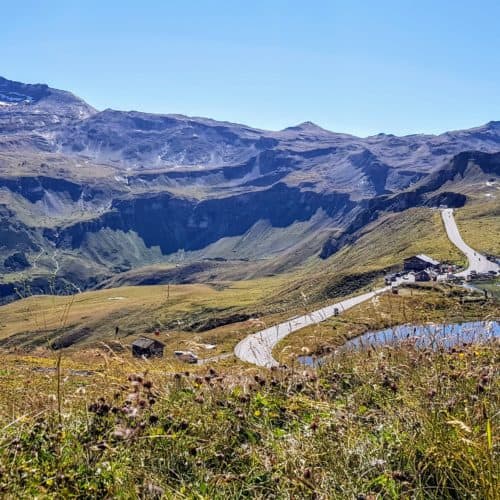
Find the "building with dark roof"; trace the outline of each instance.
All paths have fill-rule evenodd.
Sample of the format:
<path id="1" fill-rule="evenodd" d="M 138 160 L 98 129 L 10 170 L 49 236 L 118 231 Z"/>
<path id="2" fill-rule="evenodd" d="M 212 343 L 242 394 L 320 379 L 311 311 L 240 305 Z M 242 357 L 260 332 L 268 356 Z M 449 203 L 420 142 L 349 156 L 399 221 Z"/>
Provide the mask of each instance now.
<path id="1" fill-rule="evenodd" d="M 426 269 L 433 268 L 431 269 L 439 268 L 440 262 L 424 254 L 421 254 L 404 259 L 404 271 L 421 271 Z"/>
<path id="2" fill-rule="evenodd" d="M 431 281 L 431 275 L 426 271 L 419 271 L 415 273 L 415 280 L 416 282 L 420 282 Z"/>
<path id="3" fill-rule="evenodd" d="M 148 337 L 142 337 L 135 340 L 132 344 L 132 354 L 136 357 L 163 357 L 164 345 L 163 343 L 157 340 L 146 338 Z"/>

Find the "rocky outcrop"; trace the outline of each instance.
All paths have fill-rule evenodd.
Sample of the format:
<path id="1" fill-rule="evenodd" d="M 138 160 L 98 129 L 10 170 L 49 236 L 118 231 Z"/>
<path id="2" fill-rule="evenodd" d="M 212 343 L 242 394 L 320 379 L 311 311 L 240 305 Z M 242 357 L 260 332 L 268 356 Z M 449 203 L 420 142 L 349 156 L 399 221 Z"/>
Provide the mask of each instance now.
<path id="1" fill-rule="evenodd" d="M 87 190 L 80 184 L 70 181 L 64 179 L 45 176 L 21 176 L 16 178 L 8 177 L 10 178 L 0 177 L 0 189 L 5 188 L 15 193 L 19 194 L 32 203 L 39 201 L 44 197 L 45 192 L 49 190 L 67 193 L 73 201 L 78 200 L 86 190 L 88 200 L 95 194 L 91 191 Z"/>
<path id="2" fill-rule="evenodd" d="M 330 257 L 343 246 L 356 240 L 357 232 L 365 226 L 379 217 L 380 213 L 387 212 L 399 212 L 413 207 L 422 206 L 436 207 L 445 206 L 452 208 L 458 208 L 464 206 L 467 198 L 464 194 L 446 191 L 432 194 L 455 176 L 454 170 L 447 167 L 445 173 L 437 172 L 429 179 L 420 184 L 417 188 L 394 195 L 376 197 L 369 200 L 364 200 L 360 205 L 362 209 L 357 214 L 341 235 L 327 239 L 323 245 L 319 255 L 323 259 Z M 464 159 L 459 157 L 457 164 L 462 165 Z M 450 163 L 454 164 L 455 160 Z"/>
<path id="3" fill-rule="evenodd" d="M 22 252 L 15 252 L 15 253 L 6 258 L 3 265 L 6 270 L 14 272 L 22 271 L 30 267 L 30 264 L 26 257 L 26 255 Z"/>

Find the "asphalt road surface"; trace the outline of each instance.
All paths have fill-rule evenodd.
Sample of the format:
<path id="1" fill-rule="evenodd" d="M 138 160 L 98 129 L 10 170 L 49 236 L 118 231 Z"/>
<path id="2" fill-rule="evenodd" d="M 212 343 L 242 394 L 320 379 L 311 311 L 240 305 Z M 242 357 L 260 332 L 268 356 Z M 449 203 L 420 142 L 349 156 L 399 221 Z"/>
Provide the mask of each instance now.
<path id="1" fill-rule="evenodd" d="M 360 295 L 326 307 L 302 316 L 293 318 L 287 321 L 248 336 L 235 346 L 235 355 L 242 360 L 259 366 L 271 368 L 280 364 L 272 357 L 272 350 L 277 343 L 291 333 L 299 330 L 307 326 L 319 323 L 334 315 L 337 308 L 339 313 L 348 309 L 391 289 L 390 285 L 376 290 Z"/>
<path id="2" fill-rule="evenodd" d="M 447 234 L 451 242 L 465 254 L 468 260 L 468 267 L 466 270 L 455 274 L 462 277 L 469 275 L 471 271 L 475 271 L 478 273 L 485 273 L 489 271 L 499 271 L 500 267 L 495 263 L 490 261 L 484 256 L 466 244 L 461 236 L 453 216 L 453 209 L 442 209 L 442 217 Z"/>

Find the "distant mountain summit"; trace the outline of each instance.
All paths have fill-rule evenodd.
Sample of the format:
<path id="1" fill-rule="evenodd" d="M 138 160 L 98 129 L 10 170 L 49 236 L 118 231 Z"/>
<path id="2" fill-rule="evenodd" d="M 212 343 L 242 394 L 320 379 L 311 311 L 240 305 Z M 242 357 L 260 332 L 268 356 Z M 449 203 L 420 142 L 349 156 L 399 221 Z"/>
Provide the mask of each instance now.
<path id="1" fill-rule="evenodd" d="M 50 88 L 45 84 L 27 84 L 8 80 L 0 76 L 0 102 L 2 106 L 11 105 L 22 105 L 33 104 L 50 95 Z"/>
<path id="2" fill-rule="evenodd" d="M 47 128 L 57 124 L 66 124 L 71 121 L 85 119 L 97 111 L 81 99 L 69 92 L 52 88 L 45 84 L 27 84 L 10 80 L 0 77 L 0 133 L 8 133 Z"/>
<path id="3" fill-rule="evenodd" d="M 329 133 L 331 134 L 332 132 L 325 129 L 314 123 L 310 121 L 306 121 L 297 125 L 288 127 L 284 129 L 284 131 L 288 131 L 307 132 L 311 133 L 312 132 Z"/>

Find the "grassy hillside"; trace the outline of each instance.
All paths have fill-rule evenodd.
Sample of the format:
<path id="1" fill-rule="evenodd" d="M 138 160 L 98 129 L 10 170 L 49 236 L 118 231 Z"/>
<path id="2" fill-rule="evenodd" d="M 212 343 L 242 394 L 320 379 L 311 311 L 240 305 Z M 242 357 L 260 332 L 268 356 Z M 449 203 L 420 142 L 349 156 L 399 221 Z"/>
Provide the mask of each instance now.
<path id="1" fill-rule="evenodd" d="M 260 370 L 227 358 L 213 366 L 182 367 L 171 359 L 171 349 L 187 347 L 202 352 L 204 342 L 218 343 L 215 353 L 226 352 L 245 334 L 329 300 L 328 295 L 356 293 L 356 287 L 371 287 L 380 267 L 399 263 L 400 256 L 390 257 L 380 239 L 389 223 L 395 230 L 393 240 L 402 253 L 424 251 L 408 236 L 419 230 L 440 227 L 434 212 L 403 214 L 396 220 L 378 221 L 346 254 L 315 262 L 288 275 L 213 285 L 184 285 L 168 287 L 164 286 L 129 287 L 89 292 L 70 297 L 32 297 L 0 308 L 0 337 L 21 346 L 40 338 L 40 347 L 28 353 L 13 351 L 2 353 L 0 408 L 0 495 L 7 498 L 87 496 L 105 498 L 407 498 L 494 498 L 498 489 L 498 434 L 500 402 L 496 362 L 500 354 L 498 342 L 482 346 L 462 346 L 452 351 L 417 351 L 410 345 L 350 353 L 333 359 L 316 373 L 307 369 Z M 498 318 L 498 303 L 463 303 L 456 291 L 429 288 L 378 297 L 312 329 L 299 331 L 278 347 L 283 361 L 305 352 L 301 348 L 320 349 L 366 330 L 403 322 Z M 161 334 L 168 351 L 166 358 L 150 361 L 136 360 L 113 339 L 115 323 L 120 325 L 123 344 L 159 325 L 173 328 Z M 47 340 L 87 328 L 91 332 L 73 350 L 52 352 L 43 347 Z M 211 326 L 214 320 L 244 312 L 262 314 L 258 321 L 242 321 L 201 332 L 186 330 Z M 450 251 L 437 231 L 435 240 L 421 240 L 428 253 L 443 259 Z M 380 255 L 370 256 L 370 245 L 378 245 Z M 101 339 L 112 345 L 113 350 L 94 342 Z M 349 270 L 349 251 L 354 266 Z"/>
<path id="2" fill-rule="evenodd" d="M 387 214 L 365 228 L 354 244 L 343 249 L 327 261 L 334 268 L 343 270 L 348 269 L 359 271 L 390 267 L 402 263 L 403 258 L 420 253 L 425 253 L 441 261 L 462 262 L 465 257 L 449 241 L 444 230 L 439 211 L 429 209 L 417 208 L 407 210 L 403 212 Z"/>
<path id="3" fill-rule="evenodd" d="M 27 348 L 46 347 L 54 341 L 64 341 L 78 348 L 93 346 L 98 342 L 117 342 L 128 344 L 143 333 L 152 334 L 157 327 L 170 355 L 173 350 L 188 347 L 206 356 L 230 350 L 224 343 L 227 337 L 235 337 L 233 324 L 237 323 L 236 330 L 249 327 L 247 323 L 240 324 L 253 314 L 257 316 L 271 311 L 276 301 L 270 298 L 280 282 L 280 278 L 273 278 L 222 284 L 216 286 L 194 285 L 128 287 L 90 292 L 69 296 L 34 296 L 2 307 L 0 319 L 0 346 L 6 348 L 23 347 Z M 195 345 L 203 343 L 218 344 L 214 351 L 204 352 L 202 347 Z M 119 326 L 119 335 L 115 337 L 115 326 Z M 195 333 L 210 330 L 206 333 Z"/>
<path id="4" fill-rule="evenodd" d="M 496 255 L 500 255 L 500 201 L 496 200 L 490 202 L 476 201 L 467 205 L 461 209 L 455 210 L 455 218 L 464 241 L 479 251 Z"/>
<path id="5" fill-rule="evenodd" d="M 316 257 L 309 259 L 305 265 L 290 273 L 288 292 L 297 301 L 304 300 L 306 309 L 313 304 L 324 304 L 330 302 L 332 298 L 347 296 L 383 283 L 383 276 L 388 269 L 401 269 L 404 258 L 420 253 L 425 253 L 439 260 L 465 264 L 464 256 L 448 240 L 438 211 L 418 208 L 387 215 L 366 226 L 354 243 L 345 247 L 326 260 L 321 260 Z"/>

